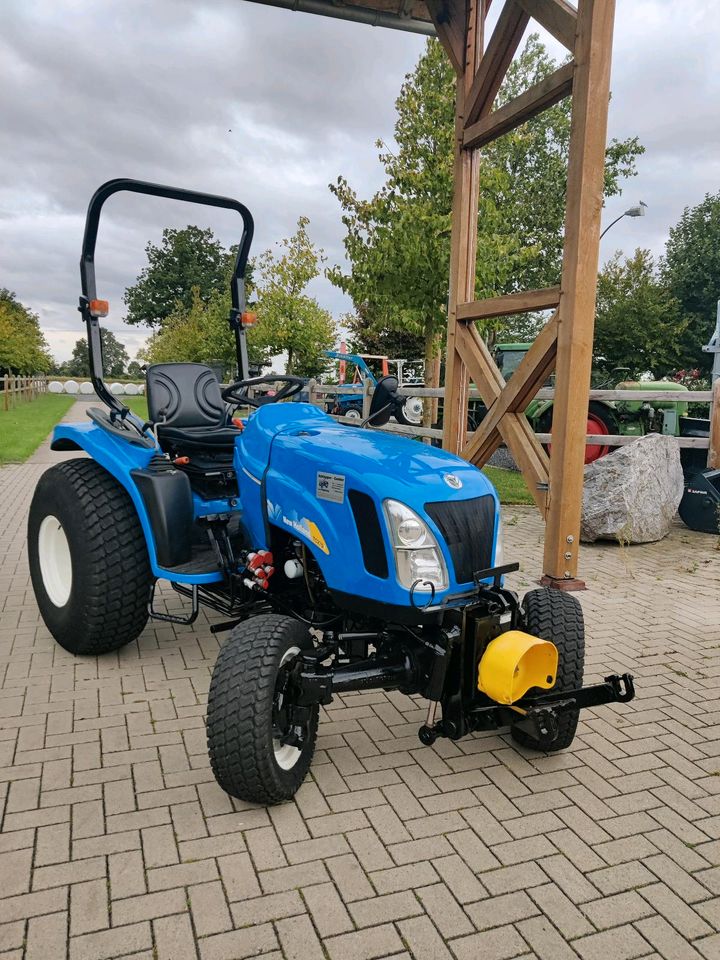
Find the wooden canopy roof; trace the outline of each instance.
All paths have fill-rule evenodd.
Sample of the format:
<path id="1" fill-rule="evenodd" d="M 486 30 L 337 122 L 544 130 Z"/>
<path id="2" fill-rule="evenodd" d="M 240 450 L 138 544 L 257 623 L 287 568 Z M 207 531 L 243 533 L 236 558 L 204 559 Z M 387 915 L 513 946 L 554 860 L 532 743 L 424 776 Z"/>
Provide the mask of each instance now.
<path id="1" fill-rule="evenodd" d="M 424 0 L 252 0 L 256 2 L 306 13 L 312 13 L 357 22 L 432 36 L 436 32 Z"/>

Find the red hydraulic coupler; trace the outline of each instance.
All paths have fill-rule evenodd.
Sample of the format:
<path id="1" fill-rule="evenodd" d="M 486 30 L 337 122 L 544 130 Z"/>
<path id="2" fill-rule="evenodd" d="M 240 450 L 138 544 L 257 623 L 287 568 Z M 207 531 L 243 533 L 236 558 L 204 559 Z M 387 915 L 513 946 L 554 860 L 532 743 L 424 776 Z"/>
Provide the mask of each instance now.
<path id="1" fill-rule="evenodd" d="M 262 551 L 250 552 L 245 559 L 246 569 L 250 575 L 243 580 L 244 584 L 251 589 L 259 589 L 267 590 L 269 586 L 269 579 L 275 571 L 273 564 L 273 554 L 269 551 Z"/>

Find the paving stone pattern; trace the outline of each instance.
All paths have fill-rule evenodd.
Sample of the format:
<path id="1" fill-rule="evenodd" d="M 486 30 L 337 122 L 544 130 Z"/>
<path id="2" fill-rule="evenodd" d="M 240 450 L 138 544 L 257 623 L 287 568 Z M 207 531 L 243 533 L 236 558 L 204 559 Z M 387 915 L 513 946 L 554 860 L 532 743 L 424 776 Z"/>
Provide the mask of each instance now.
<path id="1" fill-rule="evenodd" d="M 720 557 L 717 538 L 690 533 L 678 524 L 663 543 L 642 547 L 594 546 L 583 550 L 583 569 L 590 589 L 580 596 L 588 622 L 588 679 L 630 670 L 636 676 L 639 694 L 633 704 L 587 711 L 572 749 L 557 756 L 532 755 L 513 746 L 505 733 L 423 748 L 416 739 L 424 705 L 398 694 L 350 694 L 324 710 L 312 774 L 293 803 L 265 810 L 231 800 L 214 783 L 207 760 L 204 725 L 205 699 L 218 644 L 203 616 L 192 629 L 150 624 L 137 643 L 102 659 L 74 659 L 54 643 L 40 619 L 31 588 L 24 545 L 26 513 L 35 482 L 55 456 L 44 446 L 30 463 L 0 472 L 0 960 L 229 960 L 258 956 L 289 960 L 408 960 L 509 960 L 513 958 L 604 960 L 717 960 L 720 956 Z M 507 508 L 508 556 L 520 558 L 524 572 L 514 577 L 514 586 L 525 590 L 540 567 L 542 526 L 531 508 Z"/>

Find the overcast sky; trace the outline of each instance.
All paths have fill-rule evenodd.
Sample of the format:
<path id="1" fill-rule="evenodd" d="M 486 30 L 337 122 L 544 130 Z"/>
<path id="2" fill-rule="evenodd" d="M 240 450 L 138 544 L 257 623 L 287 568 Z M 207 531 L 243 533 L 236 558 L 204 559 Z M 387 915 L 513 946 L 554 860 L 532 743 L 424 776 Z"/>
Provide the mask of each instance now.
<path id="1" fill-rule="evenodd" d="M 54 354 L 66 360 L 82 329 L 76 308 L 79 291 L 78 259 L 86 204 L 97 185 L 112 177 L 133 177 L 234 196 L 250 206 L 256 221 L 255 253 L 292 233 L 298 216 L 309 215 L 311 235 L 335 264 L 343 255 L 339 207 L 326 186 L 341 173 L 365 196 L 382 182 L 374 140 L 393 136 L 394 98 L 424 46 L 423 37 L 278 10 L 239 0 L 1 0 L 0 49 L 0 282 L 38 313 Z M 642 198 L 649 206 L 644 220 L 622 220 L 603 242 L 602 256 L 643 245 L 661 254 L 668 229 L 687 206 L 720 189 L 720 65 L 720 24 L 716 0 L 618 0 L 613 61 L 610 136 L 638 135 L 647 149 L 639 164 L 639 174 L 605 210 L 606 222 Z M 164 225 L 208 224 L 227 245 L 237 237 L 233 215 L 120 194 L 106 204 L 97 250 L 98 295 L 111 300 L 109 323 L 134 355 L 147 332 L 123 324 L 122 292 L 143 266 L 145 242 L 159 239 Z M 318 280 L 313 288 L 321 303 L 338 315 L 349 306 L 328 281 Z"/>

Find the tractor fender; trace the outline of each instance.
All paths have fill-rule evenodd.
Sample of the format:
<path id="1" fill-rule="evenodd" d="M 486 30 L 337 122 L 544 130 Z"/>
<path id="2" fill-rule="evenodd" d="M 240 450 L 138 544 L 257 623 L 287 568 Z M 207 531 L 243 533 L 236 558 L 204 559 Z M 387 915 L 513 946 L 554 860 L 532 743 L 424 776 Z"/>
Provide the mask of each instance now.
<path id="1" fill-rule="evenodd" d="M 167 579 L 170 575 L 160 564 L 150 515 L 141 491 L 133 475 L 133 471 L 143 471 L 157 451 L 154 447 L 131 444 L 92 423 L 61 423 L 54 429 L 51 445 L 52 450 L 82 450 L 98 463 L 126 489 L 137 512 L 144 535 L 153 576 Z M 172 574 L 172 579 L 181 582 L 188 580 L 188 576 Z M 218 579 L 215 574 L 207 575 L 208 580 Z M 198 576 L 193 576 L 191 581 L 198 582 Z"/>

